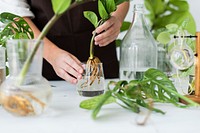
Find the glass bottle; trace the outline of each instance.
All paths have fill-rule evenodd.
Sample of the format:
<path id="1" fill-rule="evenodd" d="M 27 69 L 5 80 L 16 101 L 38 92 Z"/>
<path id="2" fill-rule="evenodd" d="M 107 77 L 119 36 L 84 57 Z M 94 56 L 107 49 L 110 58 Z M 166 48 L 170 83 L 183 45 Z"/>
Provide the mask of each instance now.
<path id="1" fill-rule="evenodd" d="M 20 83 L 21 79 L 19 75 L 24 64 L 29 56 L 33 50 L 36 43 L 36 40 L 23 40 L 19 39 L 21 40 L 8 40 L 6 45 L 8 57 L 9 71 L 9 75 L 6 79 L 2 84 L 0 88 L 0 95 L 1 93 L 0 100 L 2 105 L 5 110 L 15 115 L 21 116 L 38 115 L 44 112 L 48 106 L 52 95 L 51 87 L 49 83 L 42 75 L 42 66 L 43 44 L 41 40 L 39 47 L 36 52 L 31 62 L 28 70 L 22 83 Z"/>
<path id="2" fill-rule="evenodd" d="M 157 68 L 157 46 L 153 37 L 149 29 L 148 28 L 144 18 L 143 9 L 143 5 L 141 4 L 136 4 L 135 6 L 134 4 L 134 9 L 133 20 L 131 25 L 128 31 L 122 41 L 122 43 L 120 49 L 120 79 L 122 80 L 126 80 L 141 79 L 145 71 L 150 68 Z"/>

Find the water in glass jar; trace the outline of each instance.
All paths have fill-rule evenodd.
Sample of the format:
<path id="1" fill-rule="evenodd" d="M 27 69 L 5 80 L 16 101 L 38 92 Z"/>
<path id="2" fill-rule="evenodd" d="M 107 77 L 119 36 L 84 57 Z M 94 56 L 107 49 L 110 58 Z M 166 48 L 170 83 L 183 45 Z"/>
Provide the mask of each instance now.
<path id="1" fill-rule="evenodd" d="M 89 79 L 90 78 L 85 77 L 84 78 L 78 81 L 77 86 L 77 90 L 79 94 L 79 95 L 83 96 L 90 97 L 96 96 L 104 93 L 104 78 L 102 77 L 96 78 L 92 84 L 91 83 Z"/>
<path id="2" fill-rule="evenodd" d="M 126 81 L 134 80 L 138 80 L 142 78 L 143 78 L 144 72 L 148 69 L 150 68 L 142 68 L 134 70 L 133 68 L 123 68 L 121 69 L 120 70 L 120 79 L 123 80 L 128 80 Z"/>

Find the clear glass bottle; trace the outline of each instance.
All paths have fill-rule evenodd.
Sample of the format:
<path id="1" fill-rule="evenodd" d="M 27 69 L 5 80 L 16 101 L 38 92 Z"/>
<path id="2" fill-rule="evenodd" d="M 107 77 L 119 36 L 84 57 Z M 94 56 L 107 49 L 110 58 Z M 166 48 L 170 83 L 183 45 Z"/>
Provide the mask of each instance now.
<path id="1" fill-rule="evenodd" d="M 141 4 L 136 4 L 135 6 L 134 4 L 134 9 L 133 20 L 131 25 L 127 33 L 123 39 L 122 42 L 120 49 L 120 79 L 123 80 L 127 80 L 140 79 L 143 75 L 144 71 L 145 71 L 150 68 L 157 68 L 157 46 L 153 37 L 151 33 L 146 24 L 143 12 L 143 5 Z"/>

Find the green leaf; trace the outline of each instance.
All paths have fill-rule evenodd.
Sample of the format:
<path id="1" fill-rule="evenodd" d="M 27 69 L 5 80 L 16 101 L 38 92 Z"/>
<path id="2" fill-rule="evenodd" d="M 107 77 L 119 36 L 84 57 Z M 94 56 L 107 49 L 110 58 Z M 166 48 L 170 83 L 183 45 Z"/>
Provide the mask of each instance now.
<path id="1" fill-rule="evenodd" d="M 168 32 L 172 33 L 176 33 L 179 27 L 177 24 L 169 24 L 165 26 L 167 28 Z"/>
<path id="2" fill-rule="evenodd" d="M 96 28 L 98 25 L 98 18 L 96 14 L 94 12 L 90 11 L 84 11 L 84 17 L 88 19 L 94 26 Z"/>
<path id="3" fill-rule="evenodd" d="M 90 110 L 96 108 L 98 104 L 102 99 L 104 96 L 105 95 L 102 95 L 98 96 L 85 100 L 80 103 L 80 106 L 81 108 Z M 105 106 L 105 104 L 109 104 L 115 102 L 116 101 L 113 97 L 109 97 L 104 104 Z"/>
<path id="4" fill-rule="evenodd" d="M 131 22 L 124 21 L 122 24 L 121 29 L 120 27 L 120 32 L 122 32 L 128 30 L 131 24 Z"/>
<path id="5" fill-rule="evenodd" d="M 11 13 L 5 12 L 4 12 L 0 14 L 0 21 L 5 24 L 6 24 L 5 28 L 0 32 L 0 43 L 5 46 L 6 41 L 10 39 L 33 39 L 34 37 L 33 31 L 32 30 L 26 21 L 21 17 Z"/>
<path id="6" fill-rule="evenodd" d="M 169 2 L 169 5 L 174 5 L 169 7 L 175 7 L 172 9 L 179 11 L 180 12 L 184 11 L 188 11 L 189 9 L 189 3 L 188 5 L 187 1 L 181 1 L 175 0 L 177 1 L 173 1 Z"/>
<path id="7" fill-rule="evenodd" d="M 59 15 L 63 13 L 67 10 L 71 3 L 71 0 L 51 0 L 53 8 L 54 13 Z"/>
<path id="8" fill-rule="evenodd" d="M 112 92 L 111 94 L 111 91 L 106 91 L 105 93 L 97 104 L 92 113 L 93 120 L 94 119 L 95 119 L 101 108 L 111 96 Z"/>
<path id="9" fill-rule="evenodd" d="M 107 20 L 109 17 L 109 15 L 106 10 L 104 6 L 101 1 L 102 0 L 98 0 L 98 8 L 100 17 L 104 20 Z"/>
<path id="10" fill-rule="evenodd" d="M 189 33 L 194 34 L 195 34 L 196 30 L 196 26 L 193 16 L 187 11 L 183 12 L 173 12 L 172 14 L 162 17 L 160 17 L 156 19 L 155 18 L 154 27 L 155 30 L 161 28 L 161 27 L 165 27 L 167 24 L 174 23 L 180 26 L 184 20 L 189 19 L 189 21 L 186 27 L 185 26 L 185 31 L 186 29 Z"/>
<path id="11" fill-rule="evenodd" d="M 175 106 L 182 107 L 187 107 L 189 105 L 194 106 L 199 106 L 199 104 L 182 95 L 178 93 L 172 82 L 162 71 L 152 68 L 146 71 L 144 75 L 145 79 L 150 79 L 152 83 L 156 84 L 158 89 L 158 93 L 159 99 L 164 100 L 166 102 L 168 102 L 174 104 Z M 188 105 L 182 105 L 180 102 L 179 104 L 179 99 L 185 100 Z"/>
<path id="12" fill-rule="evenodd" d="M 170 41 L 171 40 L 170 35 L 168 32 L 161 32 L 157 37 L 157 41 L 158 41 L 163 44 L 168 44 Z"/>
<path id="13" fill-rule="evenodd" d="M 146 9 L 150 11 L 150 13 L 157 15 L 157 16 L 161 14 L 165 11 L 165 2 L 162 0 L 150 0 L 152 1 L 148 0 L 145 0 L 144 4 L 145 4 Z"/>
<path id="14" fill-rule="evenodd" d="M 120 46 L 122 42 L 122 40 L 121 39 L 117 39 L 115 40 L 116 46 L 116 47 L 120 47 Z"/>
<path id="15" fill-rule="evenodd" d="M 106 7 L 108 15 L 109 14 L 115 11 L 116 9 L 115 1 L 113 0 L 107 0 L 106 3 Z"/>

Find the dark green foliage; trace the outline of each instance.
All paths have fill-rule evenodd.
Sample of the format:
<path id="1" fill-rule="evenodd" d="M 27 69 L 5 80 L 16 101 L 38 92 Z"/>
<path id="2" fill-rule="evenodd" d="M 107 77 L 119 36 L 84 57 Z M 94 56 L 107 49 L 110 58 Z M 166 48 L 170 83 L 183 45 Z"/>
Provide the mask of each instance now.
<path id="1" fill-rule="evenodd" d="M 182 108 L 190 106 L 199 106 L 198 104 L 183 96 L 179 94 L 172 83 L 164 73 L 156 69 L 153 69 L 153 68 L 146 71 L 143 78 L 140 80 L 133 80 L 129 82 L 124 80 L 125 81 L 120 81 L 116 82 L 112 81 L 108 84 L 108 90 L 103 95 L 87 100 L 81 102 L 80 107 L 86 109 L 91 109 L 93 110 L 92 115 L 95 119 L 97 115 L 104 104 L 113 103 L 115 103 L 114 102 L 118 104 L 122 107 L 131 111 L 138 113 L 140 112 L 140 107 L 143 107 L 153 111 L 158 112 L 164 114 L 162 110 L 152 107 L 149 104 L 149 99 L 153 100 L 153 102 L 169 103 L 173 104 L 178 107 L 182 107 Z M 188 105 L 184 105 L 180 103 L 179 104 L 179 99 L 182 99 L 188 102 Z"/>

